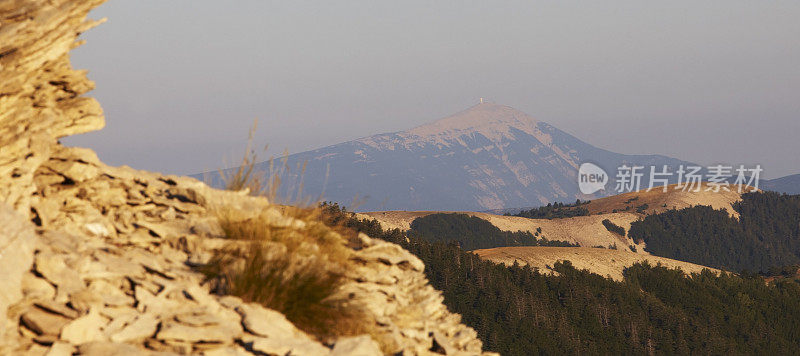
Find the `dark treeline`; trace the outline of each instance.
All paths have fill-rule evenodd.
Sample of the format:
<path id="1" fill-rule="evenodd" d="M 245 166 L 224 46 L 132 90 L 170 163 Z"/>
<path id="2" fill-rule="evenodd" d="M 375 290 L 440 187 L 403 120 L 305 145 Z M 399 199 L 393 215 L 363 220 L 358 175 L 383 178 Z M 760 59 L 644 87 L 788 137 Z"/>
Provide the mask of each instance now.
<path id="1" fill-rule="evenodd" d="M 635 240 L 644 240 L 647 245 L 646 250 L 656 255 L 734 271 L 752 271 L 765 272 L 771 269 L 800 263 L 800 196 L 784 195 L 772 192 L 743 194 L 740 202 L 734 204 L 734 208 L 739 214 L 739 219 L 733 218 L 724 210 L 716 210 L 706 206 L 699 206 L 677 210 L 671 210 L 655 215 L 651 215 L 640 221 L 633 223 L 628 235 Z"/>
<path id="2" fill-rule="evenodd" d="M 487 350 L 496 351 L 504 355 L 573 354 L 800 354 L 800 286 L 791 278 L 767 284 L 758 275 L 744 278 L 728 274 L 718 276 L 708 271 L 688 279 L 682 272 L 659 267 L 636 265 L 626 270 L 624 282 L 618 282 L 560 263 L 553 266 L 560 276 L 543 275 L 527 267 L 513 266 L 507 267 L 483 260 L 451 244 L 433 243 L 412 236 L 408 237 L 399 230 L 383 231 L 376 220 L 359 220 L 339 210 L 338 206 L 327 206 L 330 213 L 340 216 L 339 221 L 371 236 L 399 244 L 419 257 L 426 265 L 425 273 L 433 286 L 443 292 L 445 303 L 451 311 L 461 314 L 465 323 L 477 331 Z"/>
<path id="3" fill-rule="evenodd" d="M 626 232 L 624 228 L 620 226 L 615 224 L 608 219 L 603 219 L 602 223 L 606 228 L 607 230 L 611 232 L 619 235 L 623 237 L 625 237 Z"/>
<path id="4" fill-rule="evenodd" d="M 528 210 L 524 210 L 512 216 L 516 216 L 534 219 L 543 219 L 566 218 L 578 216 L 585 216 L 589 215 L 589 210 L 581 206 L 589 203 L 589 201 L 583 201 L 577 200 L 574 204 L 554 203 L 548 203 L 548 205 Z M 505 214 L 510 216 L 512 214 Z"/>
<path id="5" fill-rule="evenodd" d="M 503 231 L 484 219 L 459 213 L 437 213 L 415 219 L 411 224 L 411 229 L 407 232 L 411 236 L 434 242 L 452 243 L 464 250 L 470 250 L 510 246 L 550 246 L 563 247 L 578 246 L 562 241 L 549 241 L 543 236 L 539 236 L 538 230 L 535 234 L 519 231 L 515 232 Z"/>

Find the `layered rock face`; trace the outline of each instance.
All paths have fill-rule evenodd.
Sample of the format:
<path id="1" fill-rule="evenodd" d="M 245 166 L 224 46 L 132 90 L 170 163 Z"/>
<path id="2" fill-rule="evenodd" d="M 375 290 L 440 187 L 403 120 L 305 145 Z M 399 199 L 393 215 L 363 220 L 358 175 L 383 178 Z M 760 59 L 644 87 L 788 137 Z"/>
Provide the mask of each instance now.
<path id="1" fill-rule="evenodd" d="M 360 268 L 348 272 L 344 288 L 350 297 L 362 303 L 375 321 L 374 332 L 391 339 L 392 350 L 382 350 L 370 336 L 346 337 L 325 344 L 298 329 L 280 313 L 235 297 L 212 294 L 193 266 L 200 265 L 227 243 L 213 212 L 221 208 L 272 213 L 278 226 L 294 226 L 293 220 L 263 198 L 250 197 L 243 193 L 214 190 L 195 179 L 158 174 L 102 164 L 91 150 L 60 146 L 58 138 L 99 129 L 105 124 L 99 103 L 82 95 L 94 87 L 84 73 L 71 68 L 68 54 L 79 34 L 98 23 L 86 20 L 86 14 L 102 0 L 0 0 L 0 271 L 0 354 L 95 355 L 186 354 L 227 355 L 372 355 L 384 352 L 410 354 L 480 354 L 482 345 L 472 329 L 460 323 L 460 316 L 448 312 L 439 293 L 426 282 L 421 261 L 396 245 L 360 235 L 360 248 L 352 253 Z"/>

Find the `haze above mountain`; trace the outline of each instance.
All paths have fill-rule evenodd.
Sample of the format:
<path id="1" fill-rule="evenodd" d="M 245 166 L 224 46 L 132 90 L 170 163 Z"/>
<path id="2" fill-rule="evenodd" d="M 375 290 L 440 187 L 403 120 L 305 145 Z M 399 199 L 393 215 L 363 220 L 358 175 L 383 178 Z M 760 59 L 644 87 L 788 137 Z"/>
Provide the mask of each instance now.
<path id="1" fill-rule="evenodd" d="M 609 4 L 576 2 L 512 2 L 501 4 L 417 1 L 389 2 L 284 2 L 242 1 L 235 4 L 188 0 L 146 1 L 110 1 L 93 12 L 92 18 L 110 18 L 101 31 L 88 31 L 80 36 L 88 42 L 73 53 L 75 68 L 88 69 L 109 123 L 103 131 L 62 140 L 70 145 L 94 148 L 105 162 L 173 174 L 189 174 L 218 168 L 241 156 L 243 139 L 254 118 L 258 118 L 257 147 L 269 144 L 273 154 L 301 152 L 377 133 L 401 131 L 470 106 L 482 96 L 513 106 L 599 147 L 622 153 L 658 153 L 707 165 L 722 162 L 763 165 L 769 179 L 795 173 L 800 164 L 796 134 L 800 129 L 800 108 L 796 93 L 800 92 L 800 46 L 792 34 L 800 33 L 800 2 L 647 2 L 628 0 Z"/>

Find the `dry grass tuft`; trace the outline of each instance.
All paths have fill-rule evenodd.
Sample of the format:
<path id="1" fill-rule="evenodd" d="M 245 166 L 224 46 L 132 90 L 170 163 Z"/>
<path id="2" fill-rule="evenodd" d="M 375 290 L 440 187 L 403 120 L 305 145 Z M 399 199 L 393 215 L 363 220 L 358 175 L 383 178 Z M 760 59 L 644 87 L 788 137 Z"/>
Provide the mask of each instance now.
<path id="1" fill-rule="evenodd" d="M 247 218 L 232 210 L 219 215 L 220 224 L 231 243 L 228 247 L 217 252 L 203 270 L 216 293 L 235 295 L 249 302 L 256 302 L 282 313 L 299 328 L 323 340 L 328 340 L 335 337 L 359 335 L 370 332 L 371 320 L 344 296 L 338 293 L 345 282 L 344 273 L 350 266 L 350 256 L 353 252 L 346 245 L 345 239 L 318 219 L 319 215 L 313 211 L 319 209 L 297 209 L 299 219 L 280 218 L 267 213 Z M 293 220 L 292 224 L 286 225 L 287 220 Z"/>
<path id="2" fill-rule="evenodd" d="M 240 296 L 245 301 L 258 303 L 282 313 L 300 329 L 327 342 L 337 337 L 370 334 L 382 344 L 380 335 L 375 335 L 374 320 L 364 313 L 360 305 L 355 305 L 340 291 L 347 280 L 344 276 L 347 270 L 354 267 L 350 258 L 353 252 L 347 242 L 357 236 L 355 232 L 329 217 L 317 203 L 321 200 L 302 196 L 302 178 L 305 165 L 298 167 L 299 184 L 290 189 L 280 189 L 285 177 L 292 174 L 285 155 L 281 164 L 276 168 L 273 160 L 269 159 L 269 172 L 257 171 L 258 156 L 251 148 L 256 126 L 255 122 L 249 135 L 246 152 L 240 166 L 226 175 L 221 173 L 226 189 L 239 191 L 247 189 L 251 195 L 265 196 L 273 203 L 283 203 L 259 212 L 246 212 L 233 209 L 222 209 L 215 212 L 219 223 L 230 244 L 217 252 L 201 270 L 216 293 Z"/>
<path id="3" fill-rule="evenodd" d="M 305 161 L 296 167 L 291 167 L 288 161 L 288 152 L 284 151 L 282 158 L 276 160 L 273 156 L 267 160 L 268 166 L 268 171 L 258 169 L 259 159 L 258 153 L 253 148 L 253 142 L 258 122 L 254 121 L 253 125 L 249 131 L 244 157 L 236 168 L 228 170 L 220 170 L 219 174 L 226 190 L 239 191 L 246 190 L 250 195 L 266 197 L 270 202 L 282 204 L 289 204 L 297 206 L 308 207 L 320 201 L 322 197 L 315 198 L 304 195 L 303 186 L 303 179 L 307 165 Z"/>
<path id="4" fill-rule="evenodd" d="M 258 163 L 258 155 L 252 147 L 255 132 L 257 128 L 257 121 L 254 121 L 253 125 L 250 129 L 244 155 L 240 164 L 235 170 L 227 172 L 221 170 L 219 173 L 224 183 L 227 190 L 238 191 L 247 189 L 251 195 L 257 196 L 264 195 L 266 184 L 264 180 L 266 176 L 264 172 L 256 170 L 256 163 Z"/>

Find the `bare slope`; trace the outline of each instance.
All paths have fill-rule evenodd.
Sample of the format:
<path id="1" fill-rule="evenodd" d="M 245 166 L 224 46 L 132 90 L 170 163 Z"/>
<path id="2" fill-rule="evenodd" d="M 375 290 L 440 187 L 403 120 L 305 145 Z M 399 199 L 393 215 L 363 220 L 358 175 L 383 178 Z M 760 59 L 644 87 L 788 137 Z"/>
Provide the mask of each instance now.
<path id="1" fill-rule="evenodd" d="M 510 265 L 516 262 L 522 265 L 526 264 L 538 269 L 544 273 L 555 273 L 551 268 L 557 261 L 569 260 L 577 269 L 586 269 L 591 272 L 617 280 L 623 280 L 622 273 L 624 269 L 636 263 L 646 262 L 652 265 L 660 265 L 670 268 L 677 268 L 687 273 L 699 273 L 704 269 L 717 270 L 712 268 L 676 260 L 631 252 L 627 250 L 616 250 L 595 248 L 573 247 L 540 247 L 505 247 L 472 251 L 483 258 L 499 263 Z"/>
<path id="2" fill-rule="evenodd" d="M 595 200 L 584 206 L 592 214 L 610 213 L 616 210 L 621 212 L 627 210 L 635 213 L 636 208 L 646 204 L 648 208 L 643 211 L 649 214 L 656 213 L 675 208 L 679 209 L 699 205 L 711 206 L 715 209 L 724 209 L 734 216 L 739 215 L 732 209 L 732 204 L 741 199 L 741 194 L 735 189 L 728 191 L 721 189 L 715 193 L 707 184 L 703 184 L 699 191 L 685 191 L 678 189 L 677 185 L 669 185 L 665 193 L 662 188 L 655 188 L 650 191 L 644 190 L 616 195 Z"/>

